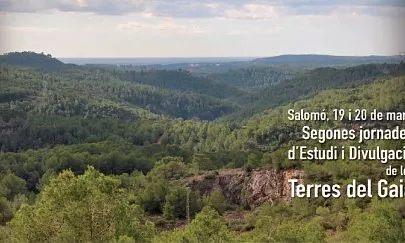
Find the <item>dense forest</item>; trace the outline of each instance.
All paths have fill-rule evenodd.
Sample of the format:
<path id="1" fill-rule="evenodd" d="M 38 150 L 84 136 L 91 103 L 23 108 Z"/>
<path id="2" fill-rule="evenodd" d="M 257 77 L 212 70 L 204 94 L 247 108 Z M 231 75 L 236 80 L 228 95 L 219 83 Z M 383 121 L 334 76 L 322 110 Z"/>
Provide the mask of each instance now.
<path id="1" fill-rule="evenodd" d="M 368 178 L 375 180 L 383 178 L 394 182 L 401 178 L 384 176 L 385 167 L 374 161 L 304 161 L 287 159 L 287 150 L 293 145 L 320 146 L 314 142 L 301 140 L 301 128 L 304 124 L 316 128 L 357 127 L 361 125 L 383 127 L 404 126 L 404 121 L 374 123 L 370 122 L 330 121 L 324 123 L 313 121 L 288 121 L 287 109 L 302 109 L 310 111 L 339 108 L 352 109 L 356 108 L 385 111 L 405 111 L 405 63 L 371 64 L 338 68 L 326 67 L 306 69 L 282 66 L 250 67 L 231 69 L 207 75 L 196 74 L 183 70 L 154 69 L 67 65 L 48 55 L 29 52 L 4 54 L 0 60 L 0 242 L 400 242 L 405 241 L 405 203 L 402 199 L 355 198 L 319 198 L 266 201 L 257 205 L 232 200 L 228 184 L 208 190 L 206 185 L 194 190 L 189 189 L 198 181 L 212 181 L 219 176 L 245 175 L 251 176 L 262 171 L 277 173 L 303 170 L 305 183 L 338 184 L 345 188 L 352 178 L 364 183 Z M 362 145 L 366 147 L 401 148 L 404 140 L 385 142 L 371 140 Z M 353 141 L 328 141 L 321 146 L 357 144 Z M 394 166 L 402 161 L 393 161 Z"/>
<path id="2" fill-rule="evenodd" d="M 214 79 L 219 82 L 228 84 L 245 89 L 250 90 L 258 90 L 269 87 L 280 82 L 284 80 L 293 78 L 301 72 L 301 68 L 279 67 L 260 67 L 252 66 L 250 67 L 234 69 L 230 69 L 226 72 L 216 73 L 210 74 Z"/>

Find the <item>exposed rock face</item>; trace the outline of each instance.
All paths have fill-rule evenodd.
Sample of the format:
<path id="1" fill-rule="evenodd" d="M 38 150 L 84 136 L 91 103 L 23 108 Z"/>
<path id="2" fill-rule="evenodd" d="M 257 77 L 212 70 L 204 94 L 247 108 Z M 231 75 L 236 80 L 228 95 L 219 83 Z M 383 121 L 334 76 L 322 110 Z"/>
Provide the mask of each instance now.
<path id="1" fill-rule="evenodd" d="M 298 179 L 301 184 L 303 181 L 304 174 L 302 170 L 293 169 L 278 171 L 270 169 L 265 170 L 256 170 L 251 172 L 247 172 L 240 170 L 226 170 L 219 173 L 212 172 L 201 176 L 195 177 L 188 181 L 187 184 L 192 190 L 199 190 L 202 195 L 208 194 L 214 190 L 221 189 L 225 197 L 229 203 L 240 205 L 248 205 L 253 208 L 267 202 L 284 201 L 290 201 L 291 189 L 288 179 Z"/>

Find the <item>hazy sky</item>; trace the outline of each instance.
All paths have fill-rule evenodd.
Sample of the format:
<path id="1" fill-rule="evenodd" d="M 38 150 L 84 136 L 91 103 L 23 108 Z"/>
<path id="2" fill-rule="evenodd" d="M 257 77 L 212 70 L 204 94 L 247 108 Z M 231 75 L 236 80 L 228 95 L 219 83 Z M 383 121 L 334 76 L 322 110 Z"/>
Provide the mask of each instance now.
<path id="1" fill-rule="evenodd" d="M 0 53 L 26 50 L 49 53 L 57 57 L 169 57 L 242 56 L 270 56 L 297 53 L 348 55 L 392 55 L 405 50 L 405 0 L 234 0 L 106 0 L 0 0 Z"/>

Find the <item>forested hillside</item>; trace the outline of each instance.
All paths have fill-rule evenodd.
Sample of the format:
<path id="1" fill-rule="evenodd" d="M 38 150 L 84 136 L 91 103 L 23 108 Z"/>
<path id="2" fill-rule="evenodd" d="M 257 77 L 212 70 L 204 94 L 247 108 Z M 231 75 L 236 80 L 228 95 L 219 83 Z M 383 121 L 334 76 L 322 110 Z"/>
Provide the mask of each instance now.
<path id="1" fill-rule="evenodd" d="M 238 96 L 244 94 L 244 92 L 234 87 L 219 83 L 209 78 L 193 76 L 190 72 L 183 70 L 172 71 L 170 70 L 142 70 L 140 71 L 129 71 L 121 73 L 118 76 L 123 80 L 129 80 L 137 83 L 146 84 L 163 88 L 183 91 L 186 92 L 193 92 L 207 95 L 219 98 L 226 98 L 234 96 Z"/>
<path id="2" fill-rule="evenodd" d="M 362 65 L 341 69 L 327 67 L 314 69 L 296 77 L 279 83 L 269 87 L 257 93 L 245 96 L 240 98 L 247 104 L 240 110 L 230 115 L 230 119 L 251 117 L 250 116 L 265 109 L 289 103 L 315 94 L 320 91 L 330 89 L 352 87 L 359 85 L 370 83 L 381 77 L 400 76 L 405 74 L 405 61 L 398 64 L 374 64 Z"/>
<path id="3" fill-rule="evenodd" d="M 255 67 L 253 66 L 251 67 L 235 69 L 231 69 L 227 72 L 215 73 L 211 75 L 213 79 L 217 80 L 219 82 L 229 84 L 238 87 L 250 90 L 259 90 L 268 87 L 299 75 L 299 73 L 304 71 L 298 68 L 284 67 Z"/>
<path id="4" fill-rule="evenodd" d="M 133 83 L 120 80 L 115 78 L 111 75 L 97 72 L 97 70 L 84 70 L 81 74 L 79 69 L 71 78 L 65 72 L 62 76 L 53 72 L 47 73 L 42 73 L 31 71 L 20 70 L 10 67 L 1 67 L 1 73 L 2 83 L 7 90 L 3 92 L 2 96 L 6 98 L 10 96 L 20 96 L 25 92 L 29 92 L 32 98 L 36 98 L 44 106 L 56 112 L 64 112 L 68 115 L 76 115 L 71 112 L 85 112 L 81 108 L 67 107 L 65 106 L 78 106 L 82 107 L 105 100 L 125 106 L 131 105 L 136 108 L 141 107 L 150 111 L 170 116 L 187 118 L 198 117 L 202 119 L 213 119 L 232 110 L 232 104 L 220 100 L 216 98 L 191 92 L 181 92 L 174 90 L 163 89 L 158 87 Z M 67 103 L 64 105 L 58 105 L 58 108 L 48 107 L 57 102 Z M 71 99 L 72 102 L 66 102 L 65 99 Z M 25 97 L 29 98 L 28 93 Z M 61 90 L 65 92 L 58 92 Z"/>
<path id="5" fill-rule="evenodd" d="M 396 63 L 405 60 L 400 56 L 339 56 L 325 55 L 305 54 L 303 55 L 284 55 L 272 57 L 260 58 L 253 60 L 253 62 L 264 63 L 275 65 L 299 65 L 319 67 L 334 66 L 341 66 L 356 65 L 376 63 Z"/>
<path id="6" fill-rule="evenodd" d="M 60 70 L 64 68 L 70 67 L 75 65 L 67 65 L 55 58 L 54 58 L 49 54 L 45 55 L 44 53 L 26 52 L 14 52 L 0 55 L 0 63 L 6 63 L 10 65 L 15 65 L 15 66 L 32 68 L 44 70 L 56 70 L 56 69 Z"/>
<path id="7" fill-rule="evenodd" d="M 245 194 L 236 194 L 242 189 L 235 183 L 246 177 L 252 178 L 260 172 L 266 175 L 273 175 L 272 180 L 292 171 L 302 172 L 306 183 L 336 183 L 344 187 L 353 179 L 360 180 L 385 178 L 384 167 L 374 161 L 312 161 L 288 160 L 286 156 L 289 147 L 302 144 L 301 128 L 305 124 L 317 129 L 326 126 L 318 122 L 290 121 L 286 118 L 288 109 L 318 111 L 327 108 L 328 112 L 335 108 L 358 108 L 383 111 L 405 111 L 405 64 L 370 64 L 341 69 L 324 68 L 286 72 L 274 69 L 230 70 L 209 78 L 199 77 L 185 71 L 152 70 L 124 71 L 120 68 L 71 66 L 60 69 L 39 69 L 24 62 L 0 61 L 0 242 L 64 242 L 68 241 L 89 242 L 398 242 L 405 241 L 405 205 L 402 199 L 381 200 L 364 198 L 350 199 L 343 197 L 336 199 L 321 198 L 280 200 L 257 198 L 258 204 L 245 204 Z M 373 127 L 404 126 L 404 121 L 382 122 L 352 122 L 344 120 L 327 122 L 327 128 L 368 126 Z M 370 141 L 362 145 L 368 147 L 401 148 L 404 141 Z M 355 144 L 354 141 L 334 141 L 334 146 Z M 315 142 L 305 141 L 306 146 L 316 146 Z M 321 146 L 328 147 L 332 144 L 328 141 Z M 239 81 L 232 82 L 234 77 L 242 77 Z M 229 119 L 233 116 L 244 120 Z M 388 181 L 399 179 L 391 176 Z M 262 85 L 269 87 L 260 91 Z M 279 186 L 281 181 L 272 181 Z"/>

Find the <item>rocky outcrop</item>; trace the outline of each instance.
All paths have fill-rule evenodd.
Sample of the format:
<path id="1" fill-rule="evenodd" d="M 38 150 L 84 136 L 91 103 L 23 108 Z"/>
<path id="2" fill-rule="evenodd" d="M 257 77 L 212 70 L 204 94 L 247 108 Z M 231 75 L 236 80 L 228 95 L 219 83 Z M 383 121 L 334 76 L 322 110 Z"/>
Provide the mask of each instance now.
<path id="1" fill-rule="evenodd" d="M 225 170 L 218 173 L 212 172 L 197 177 L 189 178 L 185 184 L 193 190 L 198 190 L 202 196 L 220 188 L 229 203 L 239 205 L 247 205 L 253 208 L 267 202 L 284 201 L 289 201 L 291 198 L 291 187 L 287 180 L 297 178 L 301 184 L 302 183 L 304 174 L 302 170 L 293 169 L 277 171 L 272 169 L 260 170 L 255 170 L 251 172 L 247 172 L 234 169 L 236 170 Z"/>

